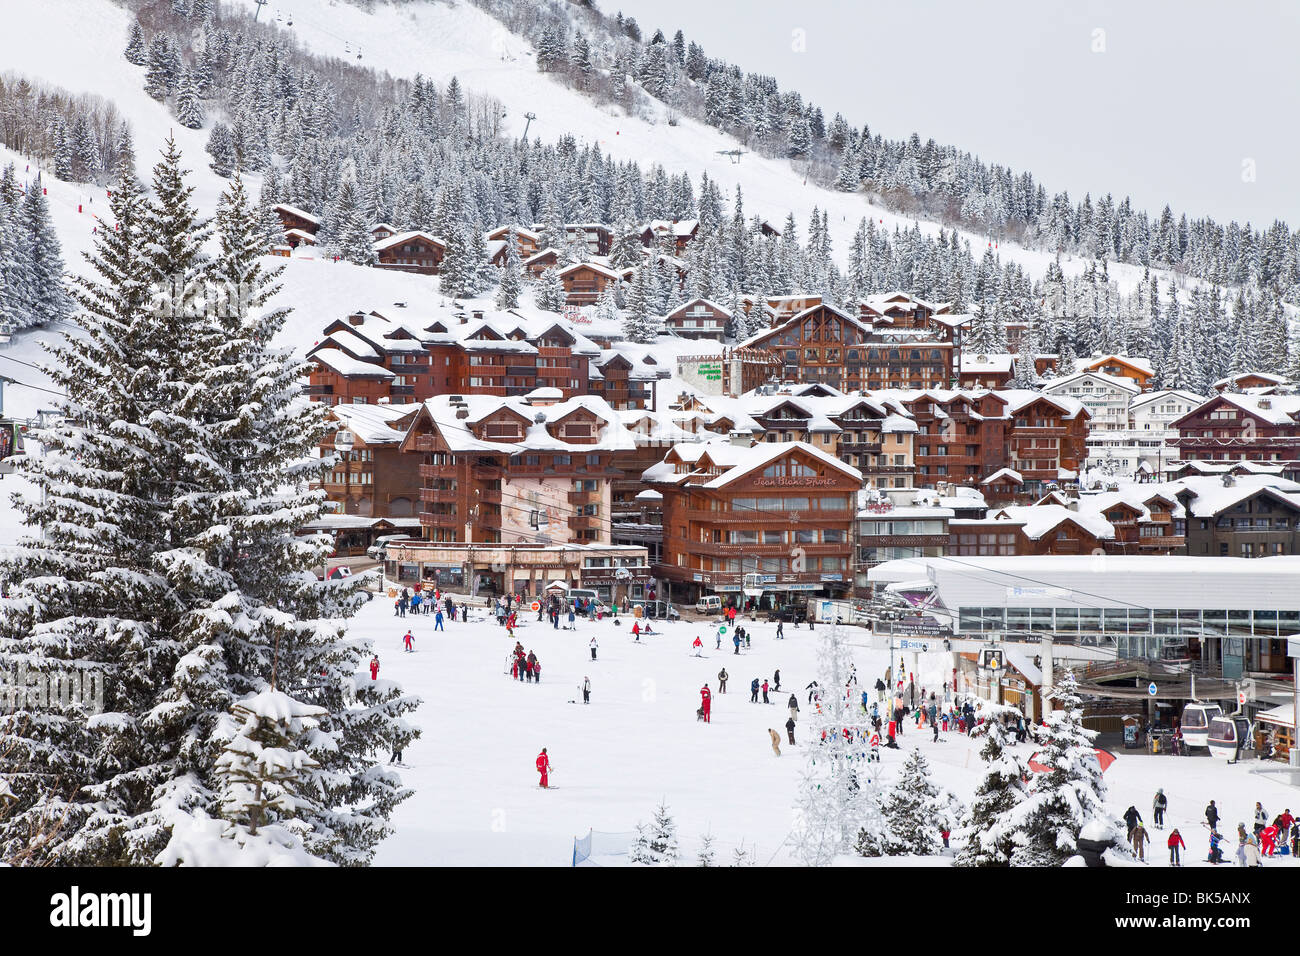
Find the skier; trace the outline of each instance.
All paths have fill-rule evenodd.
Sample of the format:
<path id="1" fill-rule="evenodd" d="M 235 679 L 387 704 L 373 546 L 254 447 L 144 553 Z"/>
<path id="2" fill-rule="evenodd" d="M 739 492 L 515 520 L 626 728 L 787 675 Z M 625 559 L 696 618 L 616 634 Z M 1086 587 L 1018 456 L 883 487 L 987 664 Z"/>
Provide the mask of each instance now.
<path id="1" fill-rule="evenodd" d="M 737 655 L 739 654 L 740 644 L 740 637 L 737 635 L 733 635 L 734 654 Z"/>
<path id="2" fill-rule="evenodd" d="M 593 661 L 597 660 L 597 650 L 598 646 L 596 638 L 594 636 L 590 642 L 590 646 L 591 658 Z M 572 620 L 572 613 L 571 618 Z"/>
<path id="3" fill-rule="evenodd" d="M 543 747 L 536 760 L 536 768 L 540 775 L 540 787 L 544 788 L 548 788 L 548 779 L 549 773 L 552 768 L 550 762 L 547 752 L 547 748 Z"/>
<path id="4" fill-rule="evenodd" d="M 1243 866 L 1250 867 L 1257 867 L 1261 865 L 1261 858 L 1258 843 L 1254 837 L 1248 837 L 1239 852 L 1239 856 Z"/>
<path id="5" fill-rule="evenodd" d="M 768 682 L 764 680 L 761 687 L 763 702 L 764 704 L 770 703 L 768 696 Z"/>
<path id="6" fill-rule="evenodd" d="M 589 704 L 590 700 L 590 682 L 589 677 L 584 676 L 583 686 L 582 684 L 583 700 L 583 704 Z"/>
<path id="7" fill-rule="evenodd" d="M 785 727 L 786 727 L 789 744 L 793 746 L 796 743 L 794 734 L 796 723 L 793 717 L 792 717 L 787 720 Z"/>
<path id="8" fill-rule="evenodd" d="M 1167 799 L 1163 792 L 1162 788 L 1159 787 L 1153 801 L 1153 810 L 1154 824 L 1157 829 L 1163 829 L 1164 814 L 1167 808 Z"/>
<path id="9" fill-rule="evenodd" d="M 1261 802 L 1256 802 L 1255 806 L 1253 832 L 1257 839 L 1264 828 L 1269 825 L 1269 818 L 1266 812 L 1262 807 Z"/>
<path id="10" fill-rule="evenodd" d="M 1216 830 L 1220 816 L 1214 800 L 1210 800 L 1205 812 L 1205 817 L 1208 825 L 1211 831 Z"/>
<path id="11" fill-rule="evenodd" d="M 634 635 L 634 639 L 639 642 L 639 639 L 641 630 L 639 622 L 634 622 L 632 632 Z"/>
<path id="12" fill-rule="evenodd" d="M 1262 829 L 1259 834 L 1259 846 L 1261 855 L 1271 857 L 1274 855 L 1278 829 L 1275 825 L 1271 824 Z"/>
<path id="13" fill-rule="evenodd" d="M 760 685 L 759 679 L 756 676 L 751 683 L 751 702 L 758 702 L 758 696 Z"/>
<path id="14" fill-rule="evenodd" d="M 1148 837 L 1147 833 L 1141 821 L 1134 826 L 1130 834 L 1130 840 L 1133 846 L 1134 851 L 1140 861 L 1145 861 L 1144 850 Z"/>
<path id="15" fill-rule="evenodd" d="M 1224 861 L 1223 853 L 1220 844 L 1223 838 L 1217 831 L 1211 829 L 1209 840 L 1209 854 L 1206 861 L 1214 865 L 1218 865 Z"/>
<path id="16" fill-rule="evenodd" d="M 783 639 L 783 621 L 778 621 L 776 632 L 776 639 Z"/>
<path id="17" fill-rule="evenodd" d="M 1132 841 L 1132 832 L 1136 826 L 1142 819 L 1139 813 L 1132 804 L 1123 814 L 1123 818 L 1126 824 L 1130 841 Z"/>
<path id="18" fill-rule="evenodd" d="M 875 683 L 875 688 L 878 701 L 882 703 L 885 701 L 886 685 L 879 677 Z"/>
<path id="19" fill-rule="evenodd" d="M 781 690 L 780 685 L 780 669 L 775 669 L 773 677 L 773 691 L 778 694 Z"/>
<path id="20" fill-rule="evenodd" d="M 405 651 L 409 653 L 413 651 L 413 637 L 412 633 L 409 629 L 404 636 L 403 640 L 405 647 Z"/>
<path id="21" fill-rule="evenodd" d="M 1170 854 L 1170 861 L 1172 866 L 1181 866 L 1180 857 L 1180 849 L 1185 850 L 1186 846 L 1176 826 L 1172 831 L 1167 842 Z"/>
<path id="22" fill-rule="evenodd" d="M 715 635 L 715 650 L 720 650 L 722 637 L 720 629 Z"/>
<path id="23" fill-rule="evenodd" d="M 693 642 L 692 646 L 695 652 L 696 657 L 702 657 L 702 642 L 699 636 L 696 636 Z"/>
<path id="24" fill-rule="evenodd" d="M 700 693 L 702 702 L 701 707 L 704 722 L 711 722 L 711 693 L 706 683 L 701 689 Z"/>
<path id="25" fill-rule="evenodd" d="M 718 674 L 719 688 L 718 693 L 726 693 L 726 686 L 729 675 L 728 675 L 725 667 L 720 670 Z"/>
<path id="26" fill-rule="evenodd" d="M 792 693 L 789 698 L 788 707 L 791 721 L 797 719 L 799 708 L 796 695 Z"/>
<path id="27" fill-rule="evenodd" d="M 880 749 L 881 739 L 878 731 L 873 731 L 870 737 L 870 755 L 869 760 L 873 762 L 880 762 Z"/>
<path id="28" fill-rule="evenodd" d="M 371 660 L 369 665 L 372 678 L 372 681 L 377 679 L 379 668 L 379 659 L 377 655 L 374 655 Z"/>
<path id="29" fill-rule="evenodd" d="M 814 697 L 817 692 L 818 686 L 818 682 L 814 679 L 810 684 L 806 685 L 806 689 L 809 691 L 808 698 L 808 702 L 812 703 Z"/>
<path id="30" fill-rule="evenodd" d="M 774 729 L 769 728 L 770 742 L 775 755 L 779 757 L 781 755 L 780 750 L 780 737 Z"/>

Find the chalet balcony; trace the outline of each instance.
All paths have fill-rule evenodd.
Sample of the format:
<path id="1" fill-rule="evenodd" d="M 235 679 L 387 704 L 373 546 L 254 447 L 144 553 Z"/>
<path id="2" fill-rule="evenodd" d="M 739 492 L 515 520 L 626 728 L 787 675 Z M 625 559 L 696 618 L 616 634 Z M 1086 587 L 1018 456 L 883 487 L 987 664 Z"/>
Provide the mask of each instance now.
<path id="1" fill-rule="evenodd" d="M 882 445 L 877 442 L 859 442 L 841 441 L 839 444 L 839 451 L 841 455 L 848 454 L 880 454 L 882 451 Z"/>
<path id="2" fill-rule="evenodd" d="M 1185 547 L 1185 536 L 1180 536 L 1168 535 L 1164 536 L 1149 536 L 1139 537 L 1136 542 L 1139 549 L 1169 549 L 1180 550 Z"/>
<path id="3" fill-rule="evenodd" d="M 569 504 L 574 505 L 600 504 L 603 499 L 603 495 L 599 492 L 586 492 L 572 491 L 567 494 L 567 500 Z"/>
<path id="4" fill-rule="evenodd" d="M 455 515 L 429 512 L 421 512 L 419 516 L 421 525 L 426 527 L 447 528 L 459 528 L 463 523 L 462 519 Z"/>
<path id="5" fill-rule="evenodd" d="M 308 384 L 305 389 L 305 393 L 309 396 L 333 395 L 335 390 L 333 384 Z"/>
<path id="6" fill-rule="evenodd" d="M 431 435 L 418 435 L 414 441 L 415 450 L 421 452 L 431 452 L 437 449 L 437 441 L 435 437 Z"/>
<path id="7" fill-rule="evenodd" d="M 390 385 L 390 395 L 396 397 L 414 396 L 415 392 L 415 385 Z"/>
<path id="8" fill-rule="evenodd" d="M 575 531 L 588 530 L 601 530 L 606 526 L 606 521 L 602 517 L 594 515 L 587 516 L 573 516 L 568 519 L 568 524 L 571 530 Z"/>
<path id="9" fill-rule="evenodd" d="M 456 502 L 459 497 L 459 493 L 456 489 L 436 488 L 422 487 L 419 491 L 419 500 L 430 503 L 440 503 L 451 504 Z"/>
<path id="10" fill-rule="evenodd" d="M 950 539 L 947 533 L 929 535 L 861 535 L 858 543 L 864 548 L 891 547 L 946 547 Z"/>
<path id="11" fill-rule="evenodd" d="M 473 492 L 476 500 L 486 503 L 500 504 L 503 499 L 503 494 L 501 488 L 478 488 Z"/>
<path id="12" fill-rule="evenodd" d="M 500 480 L 504 475 L 504 470 L 501 466 L 483 465 L 476 465 L 471 466 L 471 475 L 474 479 L 484 481 L 491 481 Z"/>
<path id="13" fill-rule="evenodd" d="M 537 366 L 533 365 L 531 366 L 506 366 L 505 374 L 512 376 L 536 377 L 538 370 Z"/>
<path id="14" fill-rule="evenodd" d="M 418 465 L 418 474 L 421 479 L 433 480 L 440 479 L 444 480 L 455 477 L 455 466 L 423 464 Z"/>

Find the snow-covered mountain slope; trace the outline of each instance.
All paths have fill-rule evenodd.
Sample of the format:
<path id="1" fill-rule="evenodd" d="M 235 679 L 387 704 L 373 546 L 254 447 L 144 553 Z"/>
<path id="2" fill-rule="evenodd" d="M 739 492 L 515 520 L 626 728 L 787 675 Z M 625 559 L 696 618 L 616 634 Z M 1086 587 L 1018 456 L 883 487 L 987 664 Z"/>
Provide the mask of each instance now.
<path id="1" fill-rule="evenodd" d="M 912 227 L 913 221 L 870 204 L 860 195 L 838 193 L 810 184 L 790 162 L 746 153 L 738 164 L 718 151 L 737 149 L 739 142 L 715 129 L 683 116 L 674 127 L 667 124 L 665 107 L 653 100 L 657 122 L 634 118 L 614 106 L 598 107 L 594 101 L 537 71 L 529 41 L 509 32 L 500 22 L 463 0 L 410 2 L 397 6 L 375 0 L 372 12 L 339 0 L 270 0 L 261 16 L 280 19 L 303 46 L 319 55 L 355 58 L 360 51 L 362 64 L 408 78 L 420 73 L 443 84 L 454 75 L 469 90 L 493 96 L 505 106 L 504 128 L 509 135 L 522 135 L 528 111 L 537 114 L 527 133 L 547 141 L 568 133 L 618 159 L 661 164 L 670 174 L 685 172 L 696 178 L 706 170 L 729 198 L 740 185 L 748 212 L 779 222 L 792 210 L 802 234 L 814 207 L 828 211 L 837 257 L 843 257 L 859 220 L 866 215 L 888 230 Z M 1042 276 L 1053 256 L 1003 243 L 998 250 L 1003 258 L 1021 263 L 1032 277 Z M 1111 264 L 1109 274 L 1127 293 L 1143 276 L 1140 268 Z M 985 237 L 966 234 L 977 257 L 988 243 Z M 1064 263 L 1067 275 L 1083 271 L 1083 261 Z M 255 11 L 254 0 L 231 0 L 234 6 Z M 939 224 L 922 222 L 925 233 L 937 233 Z M 849 117 L 858 124 L 871 117 Z"/>

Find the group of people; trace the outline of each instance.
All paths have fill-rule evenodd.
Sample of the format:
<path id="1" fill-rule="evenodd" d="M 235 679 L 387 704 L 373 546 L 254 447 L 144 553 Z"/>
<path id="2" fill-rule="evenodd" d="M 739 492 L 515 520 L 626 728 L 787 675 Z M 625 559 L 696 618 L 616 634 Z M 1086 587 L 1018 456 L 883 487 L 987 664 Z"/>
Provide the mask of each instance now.
<path id="1" fill-rule="evenodd" d="M 540 683 L 541 666 L 536 654 L 531 650 L 526 653 L 521 643 L 516 642 L 509 663 L 511 678 L 526 682 Z"/>
<path id="2" fill-rule="evenodd" d="M 1242 822 L 1237 827 L 1238 843 L 1236 857 L 1240 866 L 1260 866 L 1263 858 L 1272 856 L 1279 851 L 1300 856 L 1300 826 L 1288 808 L 1272 819 L 1258 801 L 1255 806 L 1252 831 Z M 1226 862 L 1223 846 L 1224 836 L 1219 830 L 1221 815 L 1215 801 L 1211 799 L 1204 812 L 1205 823 L 1209 830 L 1209 850 L 1207 862 L 1216 865 Z M 1132 804 L 1123 815 L 1130 847 L 1139 860 L 1145 861 L 1145 850 L 1150 839 L 1139 811 Z M 1181 866 L 1186 843 L 1176 826 L 1171 831 L 1166 843 L 1171 866 Z M 1161 787 L 1152 800 L 1153 826 L 1162 831 L 1169 802 Z"/>
<path id="3" fill-rule="evenodd" d="M 458 608 L 453 598 L 436 589 L 431 592 L 424 589 L 418 582 L 414 587 L 403 586 L 396 596 L 394 604 L 395 609 L 394 616 L 405 617 L 408 612 L 414 615 L 431 614 L 435 617 L 435 630 L 442 630 L 444 620 L 455 621 Z"/>

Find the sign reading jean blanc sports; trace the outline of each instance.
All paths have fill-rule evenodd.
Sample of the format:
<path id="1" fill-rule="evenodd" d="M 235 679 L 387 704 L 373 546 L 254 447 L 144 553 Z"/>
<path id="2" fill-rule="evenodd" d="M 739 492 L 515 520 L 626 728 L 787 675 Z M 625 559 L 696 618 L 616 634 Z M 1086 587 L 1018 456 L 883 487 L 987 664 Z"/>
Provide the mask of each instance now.
<path id="1" fill-rule="evenodd" d="M 759 486 L 774 487 L 800 486 L 805 487 L 823 487 L 835 485 L 835 479 L 831 478 L 807 477 L 776 477 L 774 478 L 762 478 L 756 479 L 755 484 Z"/>

